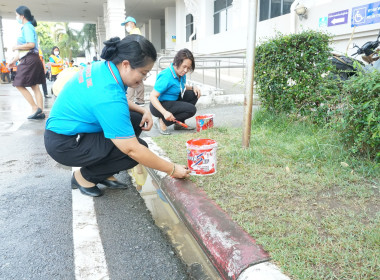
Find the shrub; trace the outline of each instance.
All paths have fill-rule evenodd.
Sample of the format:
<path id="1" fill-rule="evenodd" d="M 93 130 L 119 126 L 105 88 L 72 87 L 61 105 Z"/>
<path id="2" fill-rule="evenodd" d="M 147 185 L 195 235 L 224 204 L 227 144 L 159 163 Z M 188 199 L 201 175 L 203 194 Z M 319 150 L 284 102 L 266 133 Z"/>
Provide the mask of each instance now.
<path id="1" fill-rule="evenodd" d="M 343 86 L 343 92 L 346 97 L 344 101 L 344 107 L 342 111 L 342 119 L 341 126 L 343 139 L 350 147 L 353 152 L 356 153 L 366 154 L 372 158 L 375 158 L 378 163 L 380 162 L 380 102 L 379 98 L 380 92 L 380 74 L 377 70 L 371 73 L 360 73 L 355 77 L 345 82 Z"/>
<path id="2" fill-rule="evenodd" d="M 302 115 L 312 115 L 318 118 L 325 118 L 330 106 L 328 104 L 331 99 L 335 98 L 338 92 L 338 86 L 336 82 L 331 82 L 331 78 L 325 74 L 333 68 L 329 58 L 331 50 L 329 46 L 330 36 L 324 33 L 313 31 L 306 31 L 299 34 L 285 35 L 277 34 L 276 37 L 264 43 L 257 47 L 255 66 L 255 77 L 257 88 L 261 103 L 263 107 L 275 112 L 296 113 Z"/>

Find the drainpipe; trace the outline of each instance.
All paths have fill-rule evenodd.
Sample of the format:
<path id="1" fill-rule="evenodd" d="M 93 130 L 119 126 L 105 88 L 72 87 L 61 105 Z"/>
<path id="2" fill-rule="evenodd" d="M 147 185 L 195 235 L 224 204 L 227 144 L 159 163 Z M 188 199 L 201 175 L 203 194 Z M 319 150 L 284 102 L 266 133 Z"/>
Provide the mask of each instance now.
<path id="1" fill-rule="evenodd" d="M 194 26 L 194 30 L 192 34 L 190 35 L 189 40 L 191 43 L 191 50 L 193 53 L 193 39 L 192 41 L 193 38 L 196 34 L 196 28 L 194 23 L 193 22 Z"/>
<path id="2" fill-rule="evenodd" d="M 297 23 L 296 19 L 297 15 L 295 11 L 296 6 L 301 2 L 299 1 L 294 1 L 291 6 L 290 9 L 291 16 L 290 29 L 291 34 L 295 34 L 297 30 L 296 29 L 296 25 Z"/>

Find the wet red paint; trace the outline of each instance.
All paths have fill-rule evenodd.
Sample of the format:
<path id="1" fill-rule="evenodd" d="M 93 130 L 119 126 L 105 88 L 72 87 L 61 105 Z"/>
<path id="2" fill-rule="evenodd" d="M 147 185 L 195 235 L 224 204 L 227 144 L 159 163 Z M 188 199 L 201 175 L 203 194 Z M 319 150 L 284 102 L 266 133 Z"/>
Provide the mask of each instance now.
<path id="1" fill-rule="evenodd" d="M 270 260 L 269 254 L 263 250 L 261 246 L 228 216 L 215 202 L 209 199 L 204 191 L 200 189 L 189 180 L 179 180 L 166 177 L 163 181 L 162 189 L 172 203 L 179 215 L 220 274 L 223 279 L 237 279 L 242 272 L 250 266 Z"/>

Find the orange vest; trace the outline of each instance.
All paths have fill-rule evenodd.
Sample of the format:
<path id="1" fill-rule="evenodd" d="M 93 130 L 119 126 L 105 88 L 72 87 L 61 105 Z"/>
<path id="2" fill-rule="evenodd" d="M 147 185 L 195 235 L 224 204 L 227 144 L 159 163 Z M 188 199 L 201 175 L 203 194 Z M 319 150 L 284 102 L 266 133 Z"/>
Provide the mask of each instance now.
<path id="1" fill-rule="evenodd" d="M 5 64 L 2 62 L 1 63 L 1 72 L 4 73 L 9 73 L 8 64 L 9 63 Z"/>
<path id="2" fill-rule="evenodd" d="M 60 73 L 64 68 L 63 65 L 61 66 L 53 66 L 52 64 L 51 69 L 51 71 L 52 75 L 56 75 Z M 59 58 L 54 55 L 49 56 L 52 58 L 53 58 L 54 62 L 57 64 L 63 64 L 64 62 L 62 58 Z"/>

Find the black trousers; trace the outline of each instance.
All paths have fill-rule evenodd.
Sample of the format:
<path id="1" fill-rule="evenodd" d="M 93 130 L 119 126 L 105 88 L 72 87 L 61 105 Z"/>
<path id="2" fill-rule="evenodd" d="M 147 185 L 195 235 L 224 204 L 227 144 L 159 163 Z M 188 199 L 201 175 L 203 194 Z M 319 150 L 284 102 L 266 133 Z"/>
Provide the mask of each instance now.
<path id="1" fill-rule="evenodd" d="M 131 169 L 138 164 L 137 162 L 119 150 L 110 139 L 105 138 L 103 132 L 97 133 L 82 133 L 70 136 L 66 135 L 58 134 L 49 130 L 45 130 L 44 140 L 46 149 L 49 155 L 57 162 L 64 165 L 74 167 L 81 167 L 81 174 L 86 180 L 96 184 L 113 175 L 123 170 Z M 131 121 L 137 138 L 143 132 L 139 125 L 143 116 L 136 112 L 130 111 Z M 143 145 L 148 146 L 144 139 L 136 138 Z"/>
<path id="2" fill-rule="evenodd" d="M 166 110 L 172 113 L 176 120 L 183 122 L 187 119 L 193 117 L 196 113 L 196 109 L 195 104 L 197 103 L 198 99 L 193 90 L 186 90 L 182 99 L 180 95 L 178 101 L 162 101 L 161 104 Z M 151 103 L 150 106 L 150 110 L 153 116 L 157 117 L 162 119 L 166 126 L 169 126 L 175 123 L 170 121 L 165 120 L 163 116 Z"/>

